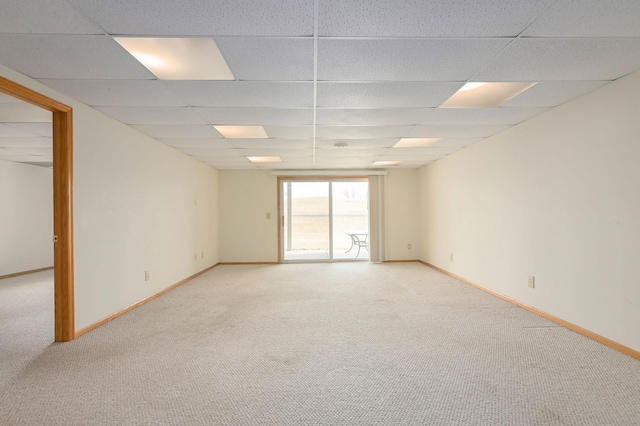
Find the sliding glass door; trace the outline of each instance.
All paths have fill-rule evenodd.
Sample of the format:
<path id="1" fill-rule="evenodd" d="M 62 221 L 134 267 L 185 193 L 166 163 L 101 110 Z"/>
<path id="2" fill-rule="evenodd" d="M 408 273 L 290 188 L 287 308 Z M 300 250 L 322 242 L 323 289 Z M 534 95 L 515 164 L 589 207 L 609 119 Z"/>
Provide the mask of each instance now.
<path id="1" fill-rule="evenodd" d="M 368 181 L 364 179 L 314 180 L 298 180 L 292 179 L 280 181 L 281 189 L 281 236 L 282 258 L 284 262 L 350 260 L 369 260 L 368 231 Z"/>

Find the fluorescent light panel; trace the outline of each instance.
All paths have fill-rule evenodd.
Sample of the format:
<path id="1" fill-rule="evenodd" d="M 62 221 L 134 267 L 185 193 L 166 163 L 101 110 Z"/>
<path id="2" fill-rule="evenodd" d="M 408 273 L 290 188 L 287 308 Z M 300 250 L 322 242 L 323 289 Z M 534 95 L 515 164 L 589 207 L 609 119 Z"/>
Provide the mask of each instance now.
<path id="1" fill-rule="evenodd" d="M 400 161 L 376 161 L 371 165 L 374 166 L 395 166 L 400 164 L 402 162 Z"/>
<path id="2" fill-rule="evenodd" d="M 269 138 L 263 126 L 239 126 L 217 125 L 213 125 L 214 128 L 227 139 L 260 139 Z"/>
<path id="3" fill-rule="evenodd" d="M 114 37 L 116 41 L 161 80 L 234 80 L 235 78 L 221 54 L 214 40 L 209 38 L 149 38 L 127 37 Z"/>
<path id="4" fill-rule="evenodd" d="M 480 108 L 497 107 L 537 84 L 536 82 L 468 82 L 452 96 L 439 107 L 441 108 Z"/>
<path id="5" fill-rule="evenodd" d="M 402 138 L 392 147 L 397 148 L 413 148 L 428 147 L 442 140 L 442 138 Z"/>
<path id="6" fill-rule="evenodd" d="M 280 162 L 282 161 L 280 157 L 278 156 L 250 156 L 246 158 L 248 159 L 254 163 L 271 163 Z"/>

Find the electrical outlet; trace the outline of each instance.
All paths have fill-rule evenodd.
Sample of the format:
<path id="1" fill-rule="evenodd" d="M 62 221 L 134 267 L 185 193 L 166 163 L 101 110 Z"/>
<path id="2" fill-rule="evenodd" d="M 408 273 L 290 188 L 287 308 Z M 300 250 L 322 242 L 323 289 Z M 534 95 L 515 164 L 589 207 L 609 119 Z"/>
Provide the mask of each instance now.
<path id="1" fill-rule="evenodd" d="M 450 253 L 450 261 L 453 261 L 454 260 L 454 256 L 453 253 Z"/>
<path id="2" fill-rule="evenodd" d="M 145 270 L 145 281 L 149 281 L 150 279 L 150 272 L 149 270 Z"/>
<path id="3" fill-rule="evenodd" d="M 407 244 L 407 249 L 409 249 L 409 251 L 412 247 L 412 245 L 411 244 Z"/>
<path id="4" fill-rule="evenodd" d="M 535 276 L 529 276 L 528 279 L 528 287 L 531 288 L 535 288 Z"/>

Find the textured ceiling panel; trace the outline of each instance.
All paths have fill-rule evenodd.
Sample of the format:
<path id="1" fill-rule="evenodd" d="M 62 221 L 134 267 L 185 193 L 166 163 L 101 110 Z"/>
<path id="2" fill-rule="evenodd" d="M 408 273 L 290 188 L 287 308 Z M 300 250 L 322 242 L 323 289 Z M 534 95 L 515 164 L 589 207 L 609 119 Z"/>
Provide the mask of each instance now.
<path id="1" fill-rule="evenodd" d="M 178 99 L 161 81 L 153 80 L 45 80 L 40 81 L 50 87 L 87 104 L 93 106 L 185 106 L 186 104 Z"/>
<path id="2" fill-rule="evenodd" d="M 5 125 L 23 134 L 28 135 L 28 137 L 39 136 L 52 137 L 52 123 L 44 123 L 5 123 Z"/>
<path id="3" fill-rule="evenodd" d="M 199 116 L 189 107 L 98 107 L 97 109 L 109 116 L 127 124 L 155 124 L 178 125 L 190 125 L 207 124 L 207 122 Z"/>
<path id="4" fill-rule="evenodd" d="M 14 97 L 0 92 L 0 104 L 5 104 L 22 103 L 22 101 Z"/>
<path id="5" fill-rule="evenodd" d="M 529 39 L 516 40 L 485 69 L 474 76 L 474 81 L 534 81 L 557 80 L 612 80 L 640 68 L 640 38 L 580 39 Z"/>
<path id="6" fill-rule="evenodd" d="M 393 138 L 371 139 L 320 139 L 316 140 L 316 146 L 323 149 L 334 149 L 336 143 L 347 143 L 347 147 L 342 148 L 346 150 L 353 149 L 374 148 L 372 149 L 390 147 L 397 143 L 399 139 L 397 136 Z"/>
<path id="7" fill-rule="evenodd" d="M 640 37 L 640 2 L 636 0 L 617 0 L 613 1 L 593 0 L 573 0 L 569 1 L 559 1 L 540 19 L 524 31 L 523 36 L 550 37 Z"/>
<path id="8" fill-rule="evenodd" d="M 427 125 L 425 126 L 416 126 L 404 135 L 406 137 L 487 137 L 504 130 L 510 126 L 492 125 Z"/>
<path id="9" fill-rule="evenodd" d="M 290 139 L 233 139 L 231 142 L 234 147 L 239 148 L 262 148 L 285 149 L 297 149 L 310 148 L 313 144 L 311 139 L 302 140 Z"/>
<path id="10" fill-rule="evenodd" d="M 311 138 L 313 134 L 312 126 L 264 126 L 266 131 L 270 138 L 295 139 L 302 139 Z"/>
<path id="11" fill-rule="evenodd" d="M 132 127 L 150 136 L 160 138 L 221 138 L 221 135 L 212 127 L 208 125 L 196 125 L 192 126 L 184 125 L 133 125 Z"/>
<path id="12" fill-rule="evenodd" d="M 3 1 L 0 5 L 0 33 L 26 33 L 49 34 L 104 34 L 100 28 L 92 24 L 80 15 L 64 0 L 16 0 L 14 1 Z"/>
<path id="13" fill-rule="evenodd" d="M 194 147 L 179 147 L 178 150 L 192 156 L 222 157 L 228 158 L 229 157 L 241 157 L 243 156 L 238 149 L 226 149 Z"/>
<path id="14" fill-rule="evenodd" d="M 209 123 L 213 124 L 230 125 L 312 125 L 313 119 L 313 110 L 310 108 L 300 109 L 302 108 L 226 108 L 218 107 L 214 108 L 198 107 L 194 107 L 193 111 Z"/>
<path id="15" fill-rule="evenodd" d="M 412 126 L 317 126 L 317 137 L 324 139 L 377 139 L 399 137 L 401 137 L 412 130 Z"/>
<path id="16" fill-rule="evenodd" d="M 0 147 L 14 147 L 18 146 L 41 147 L 51 147 L 52 143 L 51 138 L 47 137 L 0 137 Z M 2 130 L 2 125 L 0 125 L 0 133 Z"/>
<path id="17" fill-rule="evenodd" d="M 437 107 L 451 96 L 462 86 L 463 82 L 394 82 L 360 83 L 356 82 L 340 83 L 318 82 L 318 107 L 387 108 Z"/>
<path id="18" fill-rule="evenodd" d="M 230 81 L 172 81 L 164 83 L 182 100 L 192 106 L 231 107 L 313 107 L 313 84 L 309 82 L 252 82 Z"/>
<path id="19" fill-rule="evenodd" d="M 136 35 L 252 35 L 275 36 L 309 36 L 313 34 L 313 0 L 284 0 L 272 1 L 250 0 L 135 0 L 66 0 L 75 8 L 111 34 Z"/>
<path id="20" fill-rule="evenodd" d="M 191 138 L 158 138 L 159 141 L 169 146 L 176 147 L 190 147 L 213 148 L 233 148 L 233 146 L 228 140 L 224 139 Z"/>
<path id="21" fill-rule="evenodd" d="M 319 9 L 319 35 L 324 36 L 366 36 L 377 37 L 381 36 L 402 37 L 491 37 L 516 36 L 544 11 L 554 0 L 491 0 L 487 1 L 449 0 L 426 1 L 422 0 L 322 0 Z"/>
<path id="22" fill-rule="evenodd" d="M 272 38 L 237 38 L 216 38 L 216 43 L 235 77 L 240 80 L 271 80 L 294 81 L 313 81 L 313 64 L 314 56 L 313 39 L 309 38 L 288 39 Z"/>
<path id="23" fill-rule="evenodd" d="M 0 122 L 52 122 L 52 113 L 46 110 L 27 103 L 22 102 L 20 103 L 0 103 Z"/>
<path id="24" fill-rule="evenodd" d="M 505 39 L 385 39 L 378 40 L 358 39 L 321 39 L 319 43 L 318 60 L 318 80 L 353 81 L 367 80 L 374 81 L 448 81 L 467 80 L 486 63 L 488 59 L 498 54 L 509 41 Z"/>
<path id="25" fill-rule="evenodd" d="M 459 147 L 457 148 L 469 146 L 475 143 L 479 142 L 485 138 L 444 138 L 433 145 L 435 147 Z"/>
<path id="26" fill-rule="evenodd" d="M 7 150 L 13 152 L 17 154 L 22 154 L 42 156 L 52 156 L 52 147 L 40 147 L 18 146 L 8 148 L 4 148 Z"/>
<path id="27" fill-rule="evenodd" d="M 506 107 L 549 107 L 556 106 L 575 98 L 590 92 L 608 83 L 608 81 L 547 81 L 538 83 L 526 91 L 503 104 Z"/>
<path id="28" fill-rule="evenodd" d="M 431 111 L 420 123 L 427 125 L 449 125 L 454 124 L 475 125 L 490 124 L 488 125 L 501 124 L 516 124 L 538 115 L 548 110 L 548 108 L 439 108 Z"/>
<path id="29" fill-rule="evenodd" d="M 398 108 L 394 109 L 317 109 L 317 124 L 322 125 L 411 125 L 416 124 L 427 115 L 430 109 L 424 108 Z"/>
<path id="30" fill-rule="evenodd" d="M 287 158 L 312 157 L 312 148 L 302 149 L 281 149 L 275 150 L 267 148 L 246 148 L 244 149 L 239 149 L 240 153 L 245 156 L 280 156 L 283 160 Z"/>
<path id="31" fill-rule="evenodd" d="M 4 64 L 33 78 L 68 79 L 155 79 L 154 75 L 135 59 L 110 37 L 98 35 L 26 35 L 0 34 L 0 63 Z"/>

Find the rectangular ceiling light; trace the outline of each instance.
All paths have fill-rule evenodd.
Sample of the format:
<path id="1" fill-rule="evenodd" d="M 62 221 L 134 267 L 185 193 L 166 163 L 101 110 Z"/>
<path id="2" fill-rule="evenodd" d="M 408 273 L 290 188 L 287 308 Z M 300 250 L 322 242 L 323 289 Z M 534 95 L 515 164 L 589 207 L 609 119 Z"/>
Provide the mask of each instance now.
<path id="1" fill-rule="evenodd" d="M 535 82 L 468 82 L 452 96 L 439 107 L 442 108 L 482 108 L 497 107 L 509 100 L 522 93 L 536 84 Z"/>
<path id="2" fill-rule="evenodd" d="M 256 163 L 270 163 L 281 162 L 281 158 L 278 156 L 251 156 L 247 157 L 251 162 Z"/>
<path id="3" fill-rule="evenodd" d="M 214 40 L 209 38 L 149 38 L 127 37 L 115 37 L 114 39 L 125 49 L 160 79 L 165 80 L 234 80 L 235 78 L 219 50 Z"/>
<path id="4" fill-rule="evenodd" d="M 239 126 L 217 125 L 212 125 L 216 130 L 227 139 L 261 139 L 269 137 L 266 132 L 263 126 Z"/>
<path id="5" fill-rule="evenodd" d="M 413 148 L 428 147 L 442 140 L 442 138 L 402 138 L 392 147 L 397 148 Z"/>
<path id="6" fill-rule="evenodd" d="M 371 165 L 375 167 L 378 166 L 395 166 L 400 164 L 402 162 L 400 161 L 376 161 Z"/>

